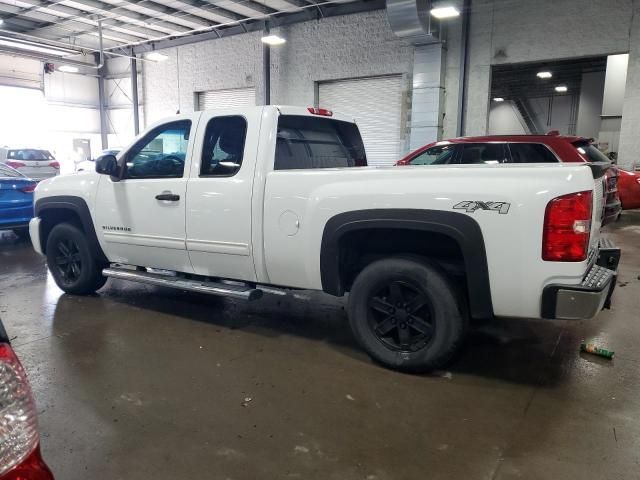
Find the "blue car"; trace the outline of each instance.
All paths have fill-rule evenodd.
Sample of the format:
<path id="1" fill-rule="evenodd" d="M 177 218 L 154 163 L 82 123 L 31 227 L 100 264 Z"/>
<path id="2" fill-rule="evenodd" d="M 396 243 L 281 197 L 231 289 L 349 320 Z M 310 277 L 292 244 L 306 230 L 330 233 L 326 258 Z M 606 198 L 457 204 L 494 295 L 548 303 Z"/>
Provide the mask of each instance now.
<path id="1" fill-rule="evenodd" d="M 26 177 L 16 170 L 4 164 L 0 164 L 0 230 L 12 230 L 20 237 L 28 237 L 28 225 L 34 213 L 33 200 L 33 193 L 38 183 Z"/>

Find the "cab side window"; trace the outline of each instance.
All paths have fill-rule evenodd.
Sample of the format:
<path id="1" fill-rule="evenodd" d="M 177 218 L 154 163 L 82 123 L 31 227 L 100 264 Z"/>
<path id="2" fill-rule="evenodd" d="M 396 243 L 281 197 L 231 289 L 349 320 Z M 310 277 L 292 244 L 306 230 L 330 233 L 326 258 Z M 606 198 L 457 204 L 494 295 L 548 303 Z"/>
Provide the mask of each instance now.
<path id="1" fill-rule="evenodd" d="M 123 178 L 130 179 L 161 178 L 181 178 L 183 174 L 191 126 L 191 120 L 182 120 L 162 125 L 156 128 L 143 137 L 125 156 L 125 170 Z"/>
<path id="2" fill-rule="evenodd" d="M 206 126 L 205 135 L 202 154 L 200 176 L 233 176 L 240 170 L 243 158 L 247 128 L 247 121 L 240 116 L 213 117 Z"/>
<path id="3" fill-rule="evenodd" d="M 415 157 L 408 163 L 411 165 L 439 165 L 452 163 L 454 157 L 455 145 L 450 144 L 448 145 L 434 146 L 426 150 L 426 151 Z"/>

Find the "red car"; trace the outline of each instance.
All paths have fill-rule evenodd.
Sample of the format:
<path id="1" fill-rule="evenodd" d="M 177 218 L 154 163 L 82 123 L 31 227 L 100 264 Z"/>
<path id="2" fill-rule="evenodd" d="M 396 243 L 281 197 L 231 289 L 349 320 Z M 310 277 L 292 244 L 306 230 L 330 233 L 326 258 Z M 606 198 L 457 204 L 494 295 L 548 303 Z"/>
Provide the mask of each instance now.
<path id="1" fill-rule="evenodd" d="M 429 144 L 412 152 L 397 162 L 396 165 L 417 165 L 495 163 L 537 163 L 570 162 L 610 162 L 608 158 L 596 148 L 591 139 L 583 137 L 559 135 L 555 130 L 546 135 L 499 135 L 458 138 Z M 603 223 L 608 223 L 617 219 L 621 212 L 621 203 L 618 194 L 618 168 L 612 165 L 607 174 L 607 185 L 605 215 Z"/>
<path id="2" fill-rule="evenodd" d="M 619 169 L 618 186 L 619 194 L 623 209 L 636 209 L 640 208 L 640 172 L 635 172 Z"/>
<path id="3" fill-rule="evenodd" d="M 39 438 L 37 422 L 37 413 L 26 374 L 23 368 L 11 347 L 5 331 L 0 320 L 0 480 L 53 480 L 53 475 L 41 457 L 39 446 Z"/>

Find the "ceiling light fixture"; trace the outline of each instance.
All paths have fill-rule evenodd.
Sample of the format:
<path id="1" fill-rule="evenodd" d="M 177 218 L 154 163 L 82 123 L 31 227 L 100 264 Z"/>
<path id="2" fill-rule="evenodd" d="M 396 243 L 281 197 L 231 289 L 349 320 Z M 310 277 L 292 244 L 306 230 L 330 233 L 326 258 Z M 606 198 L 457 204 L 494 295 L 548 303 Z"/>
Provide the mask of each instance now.
<path id="1" fill-rule="evenodd" d="M 430 10 L 431 15 L 438 19 L 442 19 L 458 17 L 460 15 L 460 11 L 456 7 L 452 6 L 448 6 L 444 7 L 437 7 Z"/>
<path id="2" fill-rule="evenodd" d="M 555 91 L 563 93 L 563 92 L 567 92 L 568 90 L 567 86 L 563 85 L 560 85 L 555 87 Z"/>
<path id="3" fill-rule="evenodd" d="M 64 56 L 76 54 L 81 54 L 82 52 L 75 50 L 52 46 L 43 43 L 39 43 L 16 39 L 8 37 L 4 37 L 0 36 L 0 46 L 3 46 L 19 50 L 22 50 L 56 56 Z"/>
<path id="4" fill-rule="evenodd" d="M 170 57 L 169 56 L 156 51 L 154 51 L 147 54 L 146 55 L 146 59 L 151 61 L 158 62 L 162 62 L 168 59 Z"/>
<path id="5" fill-rule="evenodd" d="M 537 77 L 543 79 L 547 79 L 552 77 L 552 73 L 549 71 L 541 71 L 537 73 Z"/>
<path id="6" fill-rule="evenodd" d="M 0 24 L 1 26 L 4 22 L 4 20 L 0 18 Z"/>
<path id="7" fill-rule="evenodd" d="M 59 71 L 67 73 L 76 73 L 79 71 L 78 67 L 77 67 L 70 65 L 63 65 L 59 67 L 58 70 Z"/>
<path id="8" fill-rule="evenodd" d="M 261 38 L 262 43 L 266 44 L 270 46 L 276 46 L 284 44 L 287 40 L 281 37 L 276 34 L 268 34 L 270 35 L 266 35 Z"/>
<path id="9" fill-rule="evenodd" d="M 495 97 L 494 96 L 493 101 L 498 102 L 504 102 L 504 98 L 502 97 Z"/>

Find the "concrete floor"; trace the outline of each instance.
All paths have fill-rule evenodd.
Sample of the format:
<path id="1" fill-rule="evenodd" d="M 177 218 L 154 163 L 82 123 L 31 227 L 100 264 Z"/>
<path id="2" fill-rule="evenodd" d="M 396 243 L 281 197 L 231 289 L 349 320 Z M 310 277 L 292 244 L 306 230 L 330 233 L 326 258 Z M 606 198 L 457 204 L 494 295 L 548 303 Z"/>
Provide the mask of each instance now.
<path id="1" fill-rule="evenodd" d="M 624 252 L 613 309 L 588 322 L 563 322 L 503 320 L 471 335 L 462 355 L 444 372 L 428 376 L 402 375 L 372 364 L 352 341 L 341 300 L 309 292 L 280 299 L 268 298 L 249 304 L 111 280 L 99 296 L 81 298 L 64 295 L 47 275 L 43 259 L 7 233 L 0 241 L 0 314 L 29 373 L 39 407 L 43 452 L 58 479 L 236 479 L 376 479 L 602 479 L 640 478 L 640 212 L 632 212 L 610 230 Z M 577 353 L 582 339 L 592 339 L 617 352 L 613 362 Z"/>

